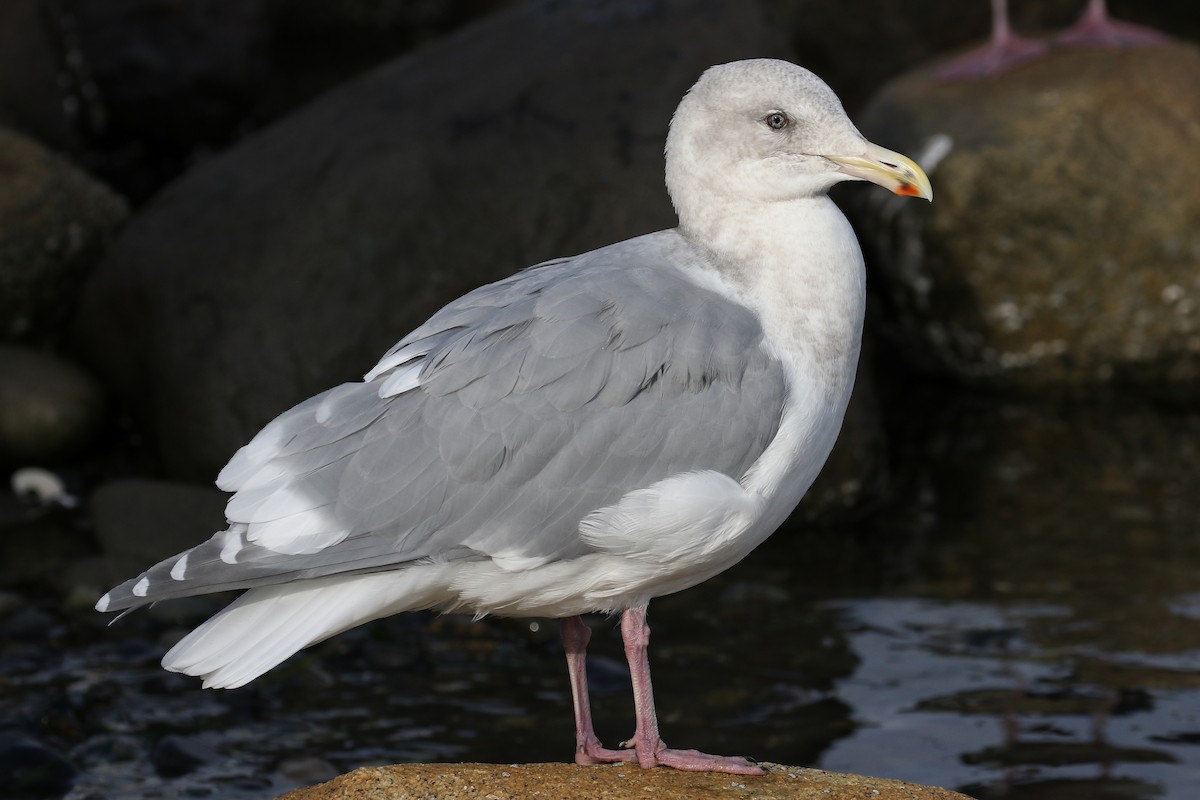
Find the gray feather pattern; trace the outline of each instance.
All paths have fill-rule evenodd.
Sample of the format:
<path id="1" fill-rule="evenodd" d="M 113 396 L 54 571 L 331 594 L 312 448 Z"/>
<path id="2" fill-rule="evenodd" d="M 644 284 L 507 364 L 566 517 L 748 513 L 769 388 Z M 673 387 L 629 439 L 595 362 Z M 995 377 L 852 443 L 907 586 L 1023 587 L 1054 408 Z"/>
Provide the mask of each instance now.
<path id="1" fill-rule="evenodd" d="M 136 578 L 111 591 L 109 609 L 127 608 L 170 597 L 268 584 L 338 573 L 395 569 L 419 559 L 483 558 L 495 554 L 539 561 L 576 557 L 590 551 L 577 532 L 582 517 L 631 491 L 680 472 L 709 469 L 740 479 L 777 432 L 786 391 L 783 369 L 761 349 L 762 331 L 752 312 L 692 283 L 672 266 L 704 257 L 676 232 L 667 231 L 543 265 L 474 291 L 447 306 L 390 350 L 363 383 L 344 384 L 286 411 L 237 454 L 219 477 L 221 487 L 236 491 L 227 508 L 232 527 L 191 550 L 182 581 L 169 577 L 178 555 L 145 572 L 150 588 L 143 598 L 131 594 Z M 381 398 L 380 386 L 391 373 L 420 364 L 420 388 Z M 302 536 L 284 549 L 261 545 L 289 537 L 289 530 Z M 236 564 L 221 559 L 221 551 L 236 552 Z"/>

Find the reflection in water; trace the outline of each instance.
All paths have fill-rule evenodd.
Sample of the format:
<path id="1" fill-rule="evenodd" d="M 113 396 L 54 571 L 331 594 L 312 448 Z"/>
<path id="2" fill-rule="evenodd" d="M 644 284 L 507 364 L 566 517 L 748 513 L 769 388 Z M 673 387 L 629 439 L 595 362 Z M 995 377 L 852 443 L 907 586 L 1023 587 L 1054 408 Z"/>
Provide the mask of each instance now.
<path id="1" fill-rule="evenodd" d="M 926 534 L 918 566 L 902 586 L 889 587 L 890 599 L 852 599 L 837 604 L 858 627 L 850 632 L 850 645 L 860 658 L 860 668 L 837 688 L 863 727 L 833 745 L 820 762 L 832 770 L 883 764 L 884 774 L 957 787 L 978 797 L 1200 797 L 1200 750 L 1192 739 L 1200 729 L 1200 616 L 1194 613 L 1200 570 L 1200 520 L 1195 502 L 1200 476 L 1200 417 L 1146 412 L 1140 409 L 1042 409 L 1017 405 L 995 406 L 967 402 L 936 421 L 924 455 L 913 475 L 918 507 L 905 509 L 907 519 L 923 520 Z"/>
<path id="2" fill-rule="evenodd" d="M 729 573 L 653 605 L 654 675 L 665 738 L 673 745 L 946 785 L 981 798 L 1194 798 L 1200 795 L 1200 534 L 1194 498 L 1200 493 L 1200 417 L 1130 409 L 1086 410 L 961 402 L 938 413 L 894 419 L 896 498 L 870 519 L 842 529 L 785 529 Z M 44 597 L 34 610 L 0 612 L 0 707 L 30 735 L 67 756 L 79 772 L 70 797 L 208 796 L 259 799 L 363 764 L 423 760 L 538 761 L 570 758 L 572 722 L 565 670 L 554 624 L 409 615 L 359 628 L 303 654 L 244 690 L 203 693 L 195 681 L 158 670 L 157 659 L 188 622 L 154 612 L 134 614 L 102 632 L 97 614 L 61 611 L 57 601 Z M 596 618 L 591 662 L 599 734 L 612 744 L 633 731 L 628 679 L 613 621 Z"/>

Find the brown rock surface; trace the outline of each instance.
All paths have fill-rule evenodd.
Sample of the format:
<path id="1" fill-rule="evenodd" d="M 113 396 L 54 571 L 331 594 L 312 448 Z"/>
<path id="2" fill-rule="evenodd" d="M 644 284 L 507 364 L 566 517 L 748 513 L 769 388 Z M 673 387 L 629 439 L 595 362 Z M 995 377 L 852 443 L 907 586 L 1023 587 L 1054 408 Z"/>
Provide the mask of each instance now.
<path id="1" fill-rule="evenodd" d="M 575 800 L 637 798 L 721 798 L 731 800 L 800 800 L 806 798 L 833 800 L 868 798 L 872 800 L 962 800 L 965 796 L 951 791 L 890 780 L 763 763 L 770 773 L 759 777 L 733 776 L 715 773 L 690 773 L 667 769 L 644 770 L 639 767 L 619 765 L 588 767 L 556 763 L 512 765 L 467 764 L 416 764 L 361 768 L 318 786 L 290 791 L 279 800 L 397 800 L 477 798 L 481 800 L 514 800 L 532 798 Z"/>
<path id="2" fill-rule="evenodd" d="M 919 154 L 936 135 L 949 137 L 950 150 L 931 171 L 937 200 L 932 204 L 859 203 L 856 215 L 863 241 L 890 298 L 892 322 L 908 354 L 920 364 L 970 380 L 1012 388 L 1120 382 L 1195 392 L 1200 383 L 1200 248 L 1200 96 L 1193 84 L 1200 71 L 1200 48 L 1181 44 L 1124 51 L 1092 50 L 1057 51 L 1029 65 L 985 81 L 941 83 L 929 68 L 900 78 L 883 89 L 861 114 L 860 127 L 867 136 L 909 154 Z"/>

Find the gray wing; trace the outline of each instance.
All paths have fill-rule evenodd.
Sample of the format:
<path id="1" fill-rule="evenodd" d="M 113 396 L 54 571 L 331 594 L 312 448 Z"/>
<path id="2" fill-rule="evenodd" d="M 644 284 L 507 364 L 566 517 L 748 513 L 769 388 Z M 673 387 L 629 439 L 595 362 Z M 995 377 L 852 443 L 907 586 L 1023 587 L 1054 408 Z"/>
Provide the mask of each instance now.
<path id="1" fill-rule="evenodd" d="M 739 480 L 776 435 L 787 390 L 781 365 L 764 351 L 762 326 L 749 310 L 697 285 L 672 265 L 698 257 L 675 232 L 664 232 L 539 266 L 472 292 L 447 306 L 389 351 L 363 382 L 344 384 L 284 412 L 235 455 L 217 482 L 234 493 L 227 508 L 230 529 L 114 589 L 106 598 L 110 610 L 172 597 L 349 572 L 386 570 L 424 559 L 493 558 L 516 569 L 587 553 L 578 524 L 590 511 L 616 502 L 626 493 L 683 471 L 716 470 Z"/>

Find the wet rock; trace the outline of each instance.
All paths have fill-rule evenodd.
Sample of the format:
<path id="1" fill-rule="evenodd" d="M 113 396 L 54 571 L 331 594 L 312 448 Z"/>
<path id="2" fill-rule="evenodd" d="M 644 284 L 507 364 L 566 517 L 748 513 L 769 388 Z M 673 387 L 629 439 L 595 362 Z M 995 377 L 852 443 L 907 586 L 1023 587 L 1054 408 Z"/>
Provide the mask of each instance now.
<path id="1" fill-rule="evenodd" d="M 40 640 L 47 638 L 53 630 L 60 627 L 59 622 L 46 612 L 36 607 L 26 605 L 5 619 L 0 630 L 6 640 L 23 640 L 27 639 Z"/>
<path id="2" fill-rule="evenodd" d="M 178 777 L 189 773 L 214 759 L 217 754 L 212 748 L 193 738 L 175 735 L 167 735 L 160 740 L 152 751 L 151 759 L 156 771 L 164 777 Z"/>
<path id="3" fill-rule="evenodd" d="M 110 580 L 124 580 L 137 574 L 161 560 L 206 540 L 216 532 L 227 527 L 224 511 L 228 496 L 214 487 L 145 479 L 121 479 L 102 484 L 91 495 L 89 505 L 97 538 L 109 564 Z"/>
<path id="4" fill-rule="evenodd" d="M 339 773 L 338 769 L 325 759 L 310 756 L 304 757 L 289 758 L 280 762 L 276 771 L 284 778 L 295 783 L 308 784 L 328 781 L 337 777 Z"/>
<path id="5" fill-rule="evenodd" d="M 784 800 L 815 797 L 833 800 L 868 797 L 878 800 L 962 800 L 963 795 L 946 790 L 901 782 L 764 763 L 769 772 L 763 776 L 732 776 L 727 774 L 683 772 L 664 768 L 646 770 L 631 765 L 582 766 L 563 764 L 490 765 L 486 764 L 410 764 L 385 767 L 364 767 L 319 786 L 287 792 L 279 800 L 383 800 L 413 797 L 436 797 L 442 800 L 479 797 L 516 798 L 536 796 L 569 797 L 642 798 L 649 795 L 660 798 L 688 798 L 714 796 L 763 800 Z"/>
<path id="6" fill-rule="evenodd" d="M 861 130 L 906 153 L 941 151 L 932 176 L 937 202 L 899 206 L 878 195 L 851 198 L 862 239 L 888 301 L 893 336 L 912 362 L 966 380 L 994 386 L 1025 388 L 1123 383 L 1194 397 L 1200 384 L 1200 187 L 1192 177 L 1200 171 L 1200 97 L 1191 82 L 1200 71 L 1200 49 L 1186 43 L 1140 49 L 1059 51 L 986 82 L 940 83 L 929 67 L 896 80 L 879 93 L 861 115 Z"/>
<path id="7" fill-rule="evenodd" d="M 71 788 L 75 780 L 76 770 L 67 758 L 56 750 L 18 731 L 12 730 L 0 730 L 0 786 L 6 796 L 14 798 L 39 798 L 60 796 Z"/>
<path id="8" fill-rule="evenodd" d="M 0 344 L 0 463 L 13 464 L 48 463 L 77 452 L 92 439 L 103 416 L 104 404 L 103 392 L 93 378 L 78 366 L 50 354 L 27 348 Z"/>
<path id="9" fill-rule="evenodd" d="M 146 757 L 145 749 L 139 739 L 134 736 L 118 734 L 101 734 L 88 740 L 72 751 L 72 756 L 84 763 L 102 763 L 111 764 L 121 762 L 131 762 Z"/>
<path id="10" fill-rule="evenodd" d="M 53 340 L 71 313 L 84 277 L 114 232 L 127 216 L 126 204 L 110 190 L 32 140 L 0 126 L 0 342 Z M 124 302 L 113 308 L 128 308 Z"/>
<path id="11" fill-rule="evenodd" d="M 172 476 L 209 479 L 264 423 L 293 404 L 338 382 L 360 377 L 386 349 L 445 302 L 539 260 L 582 251 L 675 223 L 663 182 L 662 147 L 671 113 L 685 89 L 713 62 L 778 53 L 773 34 L 741 4 L 675 0 L 662 3 L 521 3 L 349 83 L 196 169 L 158 195 L 123 235 L 90 284 L 79 329 L 81 343 L 149 421 Z M 112 314 L 118 304 L 133 304 L 138 313 Z"/>

